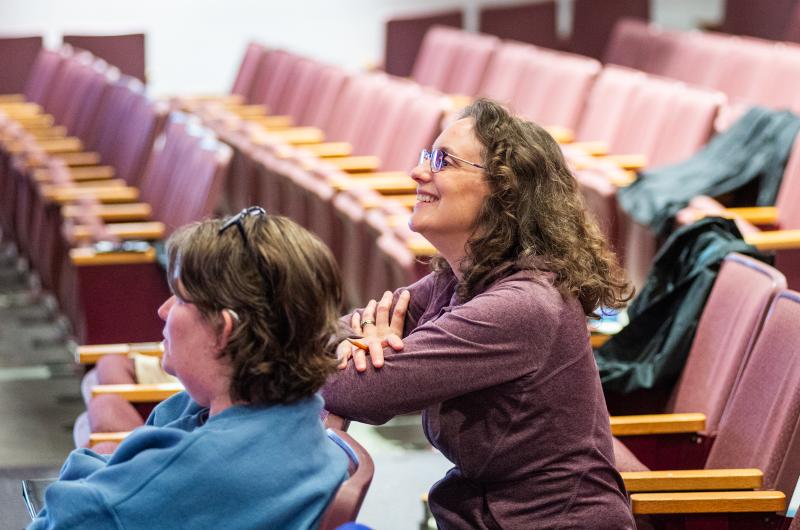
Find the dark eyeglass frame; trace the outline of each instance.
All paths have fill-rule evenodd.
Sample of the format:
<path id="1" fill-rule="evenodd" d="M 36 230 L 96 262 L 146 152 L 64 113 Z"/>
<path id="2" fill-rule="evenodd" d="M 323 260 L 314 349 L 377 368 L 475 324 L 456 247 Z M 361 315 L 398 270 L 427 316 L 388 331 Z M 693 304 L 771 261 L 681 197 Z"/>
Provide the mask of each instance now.
<path id="1" fill-rule="evenodd" d="M 246 248 L 252 258 L 268 292 L 272 291 L 270 288 L 271 282 L 268 280 L 269 276 L 264 269 L 263 261 L 257 252 L 251 245 L 246 235 L 244 228 L 243 222 L 245 218 L 256 216 L 266 219 L 267 213 L 265 209 L 259 206 L 251 206 L 242 210 L 236 215 L 227 220 L 218 231 L 219 236 L 232 227 L 236 226 Z"/>
<path id="2" fill-rule="evenodd" d="M 461 162 L 480 169 L 486 169 L 482 165 L 466 160 L 441 149 L 434 149 L 430 152 L 423 148 L 418 161 L 418 165 L 422 165 L 427 160 L 429 161 L 429 165 L 431 172 L 438 173 L 447 166 L 446 157 L 450 157 Z"/>

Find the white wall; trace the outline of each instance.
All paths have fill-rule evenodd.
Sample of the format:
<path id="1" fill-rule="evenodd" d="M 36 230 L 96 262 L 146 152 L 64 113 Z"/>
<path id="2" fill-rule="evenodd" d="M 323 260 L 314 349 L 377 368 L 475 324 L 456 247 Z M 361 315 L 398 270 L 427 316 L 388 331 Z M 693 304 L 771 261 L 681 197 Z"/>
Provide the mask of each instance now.
<path id="1" fill-rule="evenodd" d="M 347 67 L 358 68 L 379 62 L 383 52 L 383 27 L 386 20 L 395 16 L 458 7 L 465 8 L 467 28 L 477 28 L 477 12 L 480 5 L 524 3 L 528 0 L 206 0 L 0 0 L 0 35 L 17 34 L 44 34 L 48 44 L 57 44 L 62 33 L 106 34 L 144 31 L 147 35 L 147 60 L 150 85 L 155 94 L 226 91 L 231 83 L 246 43 L 253 39 L 271 46 L 283 47 Z M 720 17 L 722 0 L 653 0 L 653 20 L 671 27 L 689 28 L 699 20 L 713 20 Z M 562 32 L 568 27 L 572 0 L 559 0 L 562 14 Z"/>

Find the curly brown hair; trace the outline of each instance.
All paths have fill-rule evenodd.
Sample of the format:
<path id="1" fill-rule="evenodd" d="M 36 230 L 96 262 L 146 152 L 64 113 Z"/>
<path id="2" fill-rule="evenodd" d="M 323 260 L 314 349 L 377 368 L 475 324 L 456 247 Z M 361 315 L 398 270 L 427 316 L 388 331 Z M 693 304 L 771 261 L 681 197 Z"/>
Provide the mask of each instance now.
<path id="1" fill-rule="evenodd" d="M 220 329 L 223 324 L 222 311 L 233 310 L 236 316 L 233 330 L 220 355 L 229 361 L 232 371 L 230 395 L 234 401 L 256 404 L 289 403 L 309 396 L 316 392 L 335 369 L 335 348 L 341 334 L 338 318 L 340 314 L 342 292 L 338 268 L 328 248 L 309 232 L 283 216 L 254 215 L 241 218 L 242 234 L 236 226 L 219 233 L 225 221 L 217 219 L 187 225 L 173 234 L 167 242 L 168 280 L 173 291 L 197 307 L 205 319 Z"/>
<path id="2" fill-rule="evenodd" d="M 535 124 L 512 115 L 499 104 L 487 99 L 478 99 L 461 111 L 459 118 L 471 118 L 474 122 L 474 133 L 482 146 L 482 161 L 490 191 L 477 217 L 473 232 L 466 245 L 466 256 L 460 265 L 462 277 L 456 292 L 463 299 L 470 299 L 495 280 L 513 271 L 526 268 L 552 271 L 555 275 L 555 285 L 563 295 L 576 296 L 586 315 L 594 315 L 598 307 L 620 308 L 632 297 L 632 290 L 615 256 L 583 204 L 576 179 L 567 166 L 560 148 L 547 131 Z M 449 270 L 449 264 L 440 256 L 433 260 L 434 271 Z"/>

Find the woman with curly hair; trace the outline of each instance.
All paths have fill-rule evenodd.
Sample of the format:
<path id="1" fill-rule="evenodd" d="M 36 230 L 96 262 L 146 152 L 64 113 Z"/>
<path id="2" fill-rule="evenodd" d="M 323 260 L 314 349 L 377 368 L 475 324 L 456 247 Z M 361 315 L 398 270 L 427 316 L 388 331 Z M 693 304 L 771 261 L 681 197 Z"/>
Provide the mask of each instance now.
<path id="1" fill-rule="evenodd" d="M 131 433 L 109 457 L 87 449 L 77 449 L 67 458 L 58 481 L 46 489 L 45 506 L 28 528 L 316 528 L 325 509 L 347 473 L 348 458 L 327 437 L 319 417 L 323 401 L 316 393 L 336 366 L 335 347 L 338 342 L 341 293 L 338 270 L 327 247 L 287 218 L 268 215 L 255 206 L 228 220 L 209 220 L 182 228 L 168 239 L 168 279 L 173 295 L 157 310 L 164 323 L 163 368 L 181 381 L 187 390 L 156 406 L 145 425 Z"/>
<path id="2" fill-rule="evenodd" d="M 411 229 L 424 235 L 438 250 L 433 272 L 405 290 L 389 293 L 346 318 L 354 330 L 362 334 L 368 344 L 371 364 L 345 341 L 339 345 L 341 369 L 322 390 L 328 411 L 370 424 L 381 424 L 396 415 L 422 410 L 424 429 L 429 441 L 455 465 L 429 492 L 429 505 L 440 529 L 544 529 L 565 528 L 622 529 L 635 528 L 621 478 L 615 469 L 609 421 L 584 319 L 601 307 L 620 307 L 631 295 L 621 270 L 583 206 L 576 183 L 555 141 L 540 127 L 513 116 L 493 101 L 477 100 L 436 139 L 431 152 L 424 150 L 411 176 L 417 183 L 417 202 L 410 220 Z"/>

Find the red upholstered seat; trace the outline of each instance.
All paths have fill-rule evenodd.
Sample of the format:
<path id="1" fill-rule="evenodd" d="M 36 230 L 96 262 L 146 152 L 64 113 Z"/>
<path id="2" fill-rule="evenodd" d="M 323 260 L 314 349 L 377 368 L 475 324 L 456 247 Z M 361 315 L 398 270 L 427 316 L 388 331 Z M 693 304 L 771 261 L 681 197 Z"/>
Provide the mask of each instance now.
<path id="1" fill-rule="evenodd" d="M 697 437 L 691 452 L 683 454 L 673 446 L 659 449 L 646 445 L 653 442 L 645 437 L 627 437 L 622 440 L 641 458 L 632 460 L 630 450 L 616 454 L 618 470 L 626 471 L 638 470 L 643 464 L 653 469 L 667 469 L 685 467 L 680 465 L 684 458 L 689 467 L 701 467 L 709 448 L 717 437 L 726 416 L 729 398 L 741 385 L 736 383 L 743 366 L 748 364 L 763 319 L 775 294 L 786 285 L 784 277 L 774 268 L 745 256 L 730 254 L 724 261 L 705 306 L 681 376 L 674 388 L 666 413 L 701 412 L 706 415 L 706 429 Z M 752 467 L 745 463 L 732 467 Z"/>

